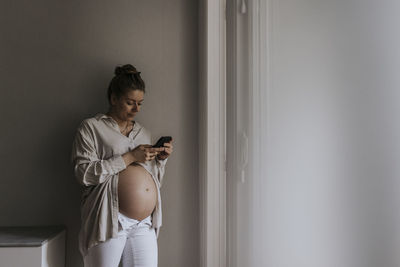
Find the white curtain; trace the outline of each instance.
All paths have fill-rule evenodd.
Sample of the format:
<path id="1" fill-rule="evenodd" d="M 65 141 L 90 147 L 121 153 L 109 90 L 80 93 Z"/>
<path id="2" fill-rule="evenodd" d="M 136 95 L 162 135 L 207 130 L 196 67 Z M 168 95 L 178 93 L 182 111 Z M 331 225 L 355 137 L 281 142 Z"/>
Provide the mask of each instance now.
<path id="1" fill-rule="evenodd" d="M 260 0 L 246 1 L 247 13 L 240 13 L 242 0 L 231 2 L 231 9 L 237 11 L 228 14 L 237 16 L 231 26 L 236 32 L 230 43 L 235 59 L 234 71 L 228 72 L 228 110 L 236 114 L 228 119 L 228 155 L 231 151 L 236 156 L 229 158 L 227 179 L 228 187 L 228 266 L 277 267 L 400 267 L 400 198 L 400 2 L 396 0 Z M 229 150 L 229 144 L 233 144 L 236 148 Z"/>

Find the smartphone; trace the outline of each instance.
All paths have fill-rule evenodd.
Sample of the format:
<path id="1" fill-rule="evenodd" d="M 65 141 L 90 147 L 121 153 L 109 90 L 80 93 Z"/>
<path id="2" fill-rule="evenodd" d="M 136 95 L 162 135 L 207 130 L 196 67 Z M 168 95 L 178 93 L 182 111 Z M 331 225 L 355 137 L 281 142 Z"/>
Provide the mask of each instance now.
<path id="1" fill-rule="evenodd" d="M 154 148 L 163 147 L 163 144 L 166 143 L 170 142 L 172 139 L 172 137 L 170 136 L 164 136 L 160 137 L 156 144 L 152 146 Z"/>

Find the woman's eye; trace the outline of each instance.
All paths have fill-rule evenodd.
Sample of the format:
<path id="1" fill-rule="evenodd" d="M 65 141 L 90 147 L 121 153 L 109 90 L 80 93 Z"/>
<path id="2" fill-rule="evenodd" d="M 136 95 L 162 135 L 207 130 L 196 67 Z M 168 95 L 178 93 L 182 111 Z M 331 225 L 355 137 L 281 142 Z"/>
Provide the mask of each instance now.
<path id="1" fill-rule="evenodd" d="M 127 105 L 133 105 L 134 103 L 127 102 Z M 144 103 L 139 103 L 136 105 L 140 106 Z"/>

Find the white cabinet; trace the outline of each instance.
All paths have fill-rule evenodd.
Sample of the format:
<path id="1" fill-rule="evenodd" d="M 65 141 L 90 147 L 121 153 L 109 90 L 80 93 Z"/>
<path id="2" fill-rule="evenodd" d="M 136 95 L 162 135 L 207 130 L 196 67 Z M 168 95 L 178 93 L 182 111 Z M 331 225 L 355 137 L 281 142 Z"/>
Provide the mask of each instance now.
<path id="1" fill-rule="evenodd" d="M 35 226 L 33 227 L 0 227 L 0 267 L 65 267 L 65 245 L 66 231 L 64 226 Z"/>

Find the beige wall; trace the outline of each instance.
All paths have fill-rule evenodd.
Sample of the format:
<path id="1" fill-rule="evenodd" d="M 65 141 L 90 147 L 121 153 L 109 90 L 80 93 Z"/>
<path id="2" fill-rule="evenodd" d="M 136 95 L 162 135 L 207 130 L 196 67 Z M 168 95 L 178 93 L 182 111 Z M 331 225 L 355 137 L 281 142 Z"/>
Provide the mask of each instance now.
<path id="1" fill-rule="evenodd" d="M 163 224 L 158 241 L 159 245 L 159 266 L 199 266 L 198 195 L 198 128 L 197 124 L 198 112 L 197 96 L 198 88 L 198 44 L 197 1 L 176 0 L 172 1 L 43 1 L 18 1 L 3 1 L 0 10 L 0 45 L 1 127 L 0 135 L 1 151 L 0 208 L 0 225 L 14 225 L 63 224 L 67 225 L 67 267 L 83 266 L 77 248 L 77 237 L 79 229 L 80 188 L 74 179 L 69 161 L 71 144 L 76 127 L 82 119 L 107 110 L 106 89 L 116 64 L 131 63 L 137 66 L 147 84 L 145 104 L 137 120 L 152 131 L 154 138 L 167 133 L 175 138 L 175 152 L 168 162 L 165 180 L 162 190 L 163 206 Z"/>

